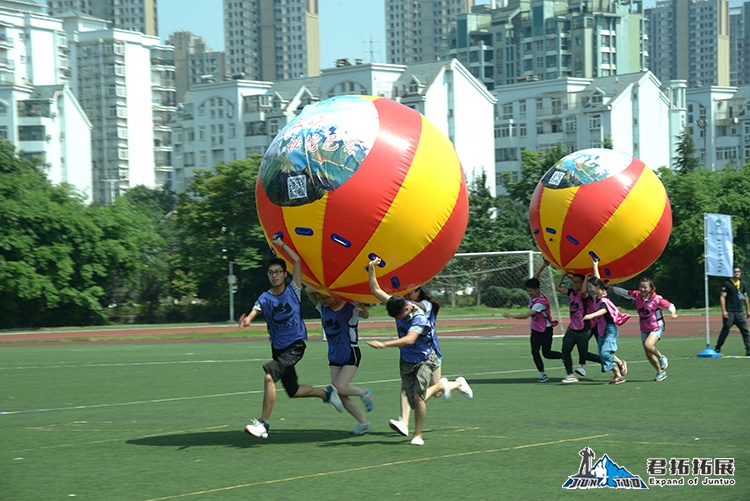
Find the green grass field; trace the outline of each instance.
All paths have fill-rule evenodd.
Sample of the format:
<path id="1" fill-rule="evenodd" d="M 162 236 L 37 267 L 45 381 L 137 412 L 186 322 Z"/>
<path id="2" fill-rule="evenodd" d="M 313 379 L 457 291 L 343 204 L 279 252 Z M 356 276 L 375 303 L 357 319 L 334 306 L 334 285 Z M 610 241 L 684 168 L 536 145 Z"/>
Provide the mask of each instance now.
<path id="1" fill-rule="evenodd" d="M 621 338 L 619 355 L 629 361 L 628 383 L 608 386 L 610 376 L 589 365 L 589 377 L 571 386 L 558 383 L 565 374 L 558 360 L 547 363 L 550 383 L 539 384 L 526 339 L 442 339 L 445 375 L 465 375 L 476 394 L 471 402 L 456 392 L 451 403 L 429 401 L 424 447 L 416 447 L 388 429 L 388 419 L 398 416 L 398 349 L 375 350 L 363 345 L 364 360 L 354 384 L 374 390 L 373 432 L 357 438 L 349 434 L 356 421 L 315 399 L 289 400 L 280 388 L 268 440 L 259 440 L 241 431 L 248 419 L 260 415 L 263 364 L 271 357 L 267 342 L 226 342 L 28 346 L 0 348 L 0 500 L 117 500 L 194 499 L 200 500 L 357 499 L 452 499 L 625 499 L 750 499 L 750 435 L 748 431 L 750 358 L 699 359 L 694 356 L 706 346 L 699 338 L 666 338 L 659 346 L 670 359 L 667 381 L 655 383 L 637 338 Z M 639 492 L 621 489 L 566 490 L 561 487 L 568 477 L 577 473 L 583 447 L 591 447 L 598 459 L 604 455 L 648 483 L 647 458 L 734 458 L 734 486 L 654 486 Z M 298 370 L 301 382 L 323 386 L 329 379 L 324 343 L 312 340 Z"/>

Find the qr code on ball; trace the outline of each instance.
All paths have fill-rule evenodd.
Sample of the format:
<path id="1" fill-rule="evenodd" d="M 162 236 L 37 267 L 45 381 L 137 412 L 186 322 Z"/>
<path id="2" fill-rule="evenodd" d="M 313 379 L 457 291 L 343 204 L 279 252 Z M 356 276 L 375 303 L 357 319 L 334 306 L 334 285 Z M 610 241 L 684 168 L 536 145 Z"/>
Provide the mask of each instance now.
<path id="1" fill-rule="evenodd" d="M 306 181 L 306 177 L 303 175 L 299 176 L 290 177 L 287 179 L 288 189 L 288 197 L 290 200 L 294 199 L 307 198 Z"/>

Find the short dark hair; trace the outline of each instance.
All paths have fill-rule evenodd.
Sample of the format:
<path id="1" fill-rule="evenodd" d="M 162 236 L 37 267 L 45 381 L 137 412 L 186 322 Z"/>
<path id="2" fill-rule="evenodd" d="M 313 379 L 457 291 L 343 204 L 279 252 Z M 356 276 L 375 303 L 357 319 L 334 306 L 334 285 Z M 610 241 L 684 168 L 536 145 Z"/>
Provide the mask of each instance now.
<path id="1" fill-rule="evenodd" d="M 606 283 L 602 281 L 599 277 L 594 277 L 590 278 L 588 283 L 600 288 L 604 289 L 608 289 Z"/>
<path id="2" fill-rule="evenodd" d="M 535 289 L 539 289 L 540 287 L 540 283 L 538 279 L 536 278 L 530 278 L 525 282 L 525 286 L 526 288 Z"/>
<path id="3" fill-rule="evenodd" d="M 278 257 L 275 257 L 270 259 L 269 260 L 266 267 L 268 271 L 272 265 L 279 265 L 285 273 L 287 270 L 286 262 L 283 259 Z"/>
<path id="4" fill-rule="evenodd" d="M 406 306 L 406 301 L 403 297 L 399 296 L 391 296 L 386 303 L 386 309 L 389 315 L 394 318 L 404 313 Z"/>

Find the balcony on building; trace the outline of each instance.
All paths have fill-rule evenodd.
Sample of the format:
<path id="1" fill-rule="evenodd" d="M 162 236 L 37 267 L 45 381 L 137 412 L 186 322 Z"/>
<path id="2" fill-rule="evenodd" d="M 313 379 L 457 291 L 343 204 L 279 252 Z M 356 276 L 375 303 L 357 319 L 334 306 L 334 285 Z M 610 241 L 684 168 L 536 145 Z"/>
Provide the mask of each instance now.
<path id="1" fill-rule="evenodd" d="M 54 118 L 54 112 L 51 111 L 51 102 L 48 100 L 25 100 L 17 102 L 17 110 L 19 118 Z"/>
<path id="2" fill-rule="evenodd" d="M 10 49 L 14 47 L 14 39 L 8 35 L 4 28 L 0 28 L 0 50 Z"/>

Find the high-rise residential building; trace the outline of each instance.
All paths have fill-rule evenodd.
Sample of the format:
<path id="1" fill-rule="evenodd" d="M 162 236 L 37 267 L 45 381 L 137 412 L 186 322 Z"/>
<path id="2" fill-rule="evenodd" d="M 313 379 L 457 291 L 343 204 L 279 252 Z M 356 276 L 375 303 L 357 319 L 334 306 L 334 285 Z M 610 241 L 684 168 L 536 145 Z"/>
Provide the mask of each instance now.
<path id="1" fill-rule="evenodd" d="M 71 85 L 94 128 L 92 139 L 94 202 L 108 203 L 131 187 L 142 185 L 149 187 L 161 186 L 172 182 L 171 145 L 171 133 L 168 126 L 176 109 L 174 81 L 174 47 L 162 45 L 158 38 L 131 31 L 109 28 L 106 21 L 72 12 L 63 15 L 62 19 L 71 53 L 72 71 Z"/>
<path id="2" fill-rule="evenodd" d="M 730 85 L 735 86 L 750 85 L 750 2 L 744 2 L 743 5 L 730 9 Z"/>
<path id="3" fill-rule="evenodd" d="M 224 25 L 226 62 L 229 75 L 238 78 L 267 81 L 299 78 L 318 75 L 320 68 L 320 55 L 318 13 L 318 0 L 224 0 Z"/>
<path id="4" fill-rule="evenodd" d="M 689 87 L 704 85 L 725 86 L 730 85 L 730 21 L 728 0 L 660 0 L 652 9 L 646 9 L 645 14 L 649 21 L 649 47 L 650 61 L 649 68 L 662 81 L 679 79 L 687 81 Z"/>
<path id="5" fill-rule="evenodd" d="M 167 44 L 174 46 L 175 70 L 175 78 L 176 98 L 177 102 L 183 102 L 185 95 L 191 86 L 209 81 L 223 81 L 226 75 L 225 58 L 225 52 L 212 51 L 207 41 L 203 38 L 186 31 L 178 31 L 170 34 Z"/>
<path id="6" fill-rule="evenodd" d="M 385 0 L 386 48 L 387 62 L 393 64 L 410 64 L 448 59 L 449 35 L 452 23 L 462 14 L 469 13 L 476 0 Z"/>
<path id="7" fill-rule="evenodd" d="M 53 183 L 69 183 L 90 201 L 92 194 L 91 147 L 91 124 L 68 84 L 71 72 L 68 44 L 61 21 L 45 15 L 43 6 L 32 2 L 13 0 L 0 0 L 0 139 L 9 141 L 24 157 L 39 161 L 39 166 Z"/>
<path id="8" fill-rule="evenodd" d="M 634 0 L 601 0 L 594 2 L 583 0 L 508 0 L 503 6 L 494 8 L 490 5 L 480 5 L 473 8 L 471 13 L 459 15 L 449 34 L 449 54 L 458 59 L 481 81 L 491 88 L 523 81 L 548 80 L 566 77 L 593 78 L 641 71 L 648 66 L 648 53 L 645 47 L 644 22 L 640 1 Z"/>
<path id="9" fill-rule="evenodd" d="M 152 36 L 158 36 L 157 0 L 47 0 L 48 11 L 49 15 L 56 17 L 68 11 L 77 11 L 98 18 L 112 22 L 112 27 L 125 30 L 135 31 Z"/>

